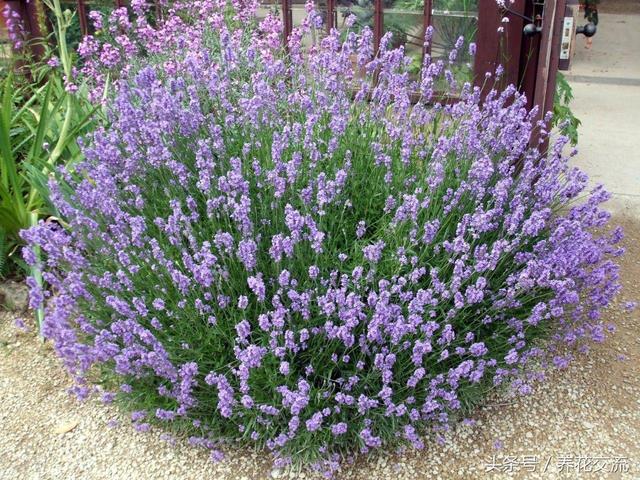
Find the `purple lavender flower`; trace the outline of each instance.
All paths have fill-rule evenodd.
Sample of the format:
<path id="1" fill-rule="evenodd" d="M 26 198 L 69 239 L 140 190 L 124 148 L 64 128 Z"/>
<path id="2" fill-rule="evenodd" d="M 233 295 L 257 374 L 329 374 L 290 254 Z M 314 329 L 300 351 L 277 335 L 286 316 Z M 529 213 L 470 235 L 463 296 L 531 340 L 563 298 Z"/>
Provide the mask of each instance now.
<path id="1" fill-rule="evenodd" d="M 279 466 L 298 460 L 295 451 L 324 459 L 323 468 L 337 469 L 336 455 L 352 444 L 366 450 L 402 442 L 423 448 L 422 430 L 443 432 L 478 382 L 509 383 L 515 394 L 527 394 L 540 375 L 536 365 L 564 365 L 593 341 L 603 341 L 609 331 L 602 314 L 620 289 L 617 261 L 621 231 L 607 232 L 608 217 L 599 207 L 609 196 L 600 186 L 586 193 L 587 177 L 569 166 L 563 137 L 542 151 L 530 143 L 533 134 L 550 141 L 547 129 L 513 86 L 499 92 L 456 83 L 455 65 L 468 59 L 464 41 L 457 40 L 454 53 L 440 62 L 427 57 L 420 77 L 409 75 L 407 57 L 386 35 L 375 52 L 372 30 L 320 32 L 314 7 L 281 48 L 282 20 L 271 14 L 253 25 L 258 2 L 177 2 L 154 24 L 147 21 L 149 2 L 136 1 L 104 18 L 91 16 L 102 32 L 81 42 L 82 69 L 65 83 L 71 90 L 81 79 L 92 85 L 92 98 L 102 99 L 104 82 L 115 80 L 104 101 L 110 121 L 87 136 L 74 175 L 62 170 L 50 183 L 51 199 L 66 222 L 41 223 L 23 232 L 26 263 L 36 265 L 33 246 L 42 250 L 45 287 L 29 279 L 31 305 L 47 307 L 43 329 L 76 382 L 73 391 L 84 398 L 94 389 L 90 382 L 99 371 L 122 384 L 118 396 L 149 399 L 149 410 L 133 412 L 135 427 L 145 431 L 151 418 L 193 427 L 191 444 L 209 449 L 217 461 L 217 432 L 270 448 Z M 435 91 L 448 83 L 458 101 L 441 104 Z"/>
<path id="2" fill-rule="evenodd" d="M 248 278 L 248 283 L 249 287 L 257 297 L 259 301 L 263 301 L 265 298 L 265 286 L 263 281 L 260 275 L 256 276 L 252 276 Z"/>
<path id="3" fill-rule="evenodd" d="M 469 348 L 470 353 L 475 356 L 481 356 L 485 355 L 488 351 L 488 350 L 483 342 L 479 342 L 471 345 Z"/>
<path id="4" fill-rule="evenodd" d="M 381 240 L 374 244 L 364 247 L 363 250 L 364 258 L 368 261 L 372 263 L 377 263 L 380 259 L 382 255 L 382 252 L 385 246 L 385 242 Z"/>
<path id="5" fill-rule="evenodd" d="M 308 420 L 307 420 L 305 424 L 308 431 L 313 432 L 317 430 L 321 427 L 323 418 L 323 416 L 321 412 L 317 412 Z"/>

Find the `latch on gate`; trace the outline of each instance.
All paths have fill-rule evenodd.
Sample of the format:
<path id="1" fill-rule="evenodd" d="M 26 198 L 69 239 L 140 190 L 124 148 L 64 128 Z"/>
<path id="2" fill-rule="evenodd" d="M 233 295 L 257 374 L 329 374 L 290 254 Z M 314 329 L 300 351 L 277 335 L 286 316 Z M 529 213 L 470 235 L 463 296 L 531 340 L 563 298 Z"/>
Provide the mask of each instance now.
<path id="1" fill-rule="evenodd" d="M 574 16 L 564 16 L 561 40 L 561 45 L 559 57 L 560 60 L 570 60 L 571 46 L 573 37 L 574 23 Z"/>
<path id="2" fill-rule="evenodd" d="M 576 40 L 576 35 L 581 34 L 587 37 L 591 37 L 596 34 L 597 28 L 593 23 L 588 23 L 582 26 L 576 26 L 578 14 L 580 14 L 578 2 L 573 0 L 567 2 L 563 19 L 562 32 L 560 40 L 559 63 L 559 70 L 569 70 L 572 56 L 574 51 Z"/>

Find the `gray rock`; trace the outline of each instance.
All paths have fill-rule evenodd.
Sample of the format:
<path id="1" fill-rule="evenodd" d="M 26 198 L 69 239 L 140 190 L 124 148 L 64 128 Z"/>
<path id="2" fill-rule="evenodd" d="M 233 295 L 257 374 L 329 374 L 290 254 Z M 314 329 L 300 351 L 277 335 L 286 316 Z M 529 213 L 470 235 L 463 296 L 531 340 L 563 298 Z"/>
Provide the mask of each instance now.
<path id="1" fill-rule="evenodd" d="M 7 281 L 0 284 L 0 308 L 16 312 L 22 312 L 28 310 L 28 299 L 29 289 L 23 282 Z"/>

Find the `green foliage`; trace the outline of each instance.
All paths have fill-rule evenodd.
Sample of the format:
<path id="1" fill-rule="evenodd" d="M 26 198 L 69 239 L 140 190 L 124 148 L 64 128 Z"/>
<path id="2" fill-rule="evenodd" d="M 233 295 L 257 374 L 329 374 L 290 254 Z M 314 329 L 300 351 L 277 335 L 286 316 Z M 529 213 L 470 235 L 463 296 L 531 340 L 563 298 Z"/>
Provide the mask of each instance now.
<path id="1" fill-rule="evenodd" d="M 34 211 L 40 217 L 45 217 L 53 214 L 47 192 L 47 178 L 58 164 L 69 164 L 77 160 L 81 154 L 75 139 L 87 129 L 91 122 L 92 107 L 80 97 L 68 95 L 58 74 L 52 73 L 40 87 L 32 83 L 22 84 L 11 71 L 1 82 L 2 108 L 0 112 L 0 166 L 2 170 L 0 177 L 0 228 L 8 244 L 6 251 L 15 251 L 15 246 L 20 243 L 19 232 L 30 225 L 30 216 Z"/>
<path id="2" fill-rule="evenodd" d="M 558 127 L 561 133 L 569 138 L 572 145 L 577 145 L 578 141 L 578 128 L 582 123 L 573 113 L 569 106 L 573 99 L 573 94 L 572 89 L 564 75 L 560 72 L 557 73 L 557 84 L 553 107 L 553 126 Z"/>
<path id="3" fill-rule="evenodd" d="M 72 21 L 72 15 L 63 15 L 57 1 L 48 5 L 54 12 L 56 20 L 55 43 L 53 49 L 47 41 L 42 42 L 46 53 L 42 60 L 27 55 L 14 55 L 0 76 L 0 274 L 4 276 L 20 273 L 24 264 L 18 257 L 22 243 L 19 234 L 21 230 L 33 225 L 40 219 L 57 214 L 49 200 L 48 179 L 58 167 L 63 165 L 68 168 L 82 156 L 76 140 L 93 126 L 95 108 L 86 99 L 83 88 L 72 94 L 68 92 L 64 80 L 65 76 L 70 77 L 74 60 L 66 46 L 66 32 Z M 59 57 L 62 65 L 54 68 L 46 64 L 45 60 L 54 56 Z M 31 269 L 30 274 L 38 278 L 39 274 Z"/>
<path id="4" fill-rule="evenodd" d="M 77 13 L 77 2 L 61 2 L 60 6 L 63 11 L 73 12 L 73 15 L 66 30 L 66 41 L 69 49 L 75 51 L 82 39 L 82 33 Z M 98 11 L 107 16 L 115 9 L 115 2 L 109 2 L 108 0 L 100 3 L 94 2 L 87 6 L 87 11 Z M 54 25 L 56 21 L 54 9 L 47 9 L 47 18 Z M 89 22 L 89 34 L 93 33 L 91 22 Z"/>
<path id="5" fill-rule="evenodd" d="M 6 272 L 7 266 L 8 246 L 5 233 L 0 229 L 0 278 L 4 278 Z"/>
<path id="6" fill-rule="evenodd" d="M 434 10 L 438 11 L 461 12 L 467 12 L 477 10 L 478 2 L 477 0 L 435 0 L 432 5 Z M 394 8 L 413 10 L 424 10 L 424 0 L 398 0 L 394 2 Z"/>

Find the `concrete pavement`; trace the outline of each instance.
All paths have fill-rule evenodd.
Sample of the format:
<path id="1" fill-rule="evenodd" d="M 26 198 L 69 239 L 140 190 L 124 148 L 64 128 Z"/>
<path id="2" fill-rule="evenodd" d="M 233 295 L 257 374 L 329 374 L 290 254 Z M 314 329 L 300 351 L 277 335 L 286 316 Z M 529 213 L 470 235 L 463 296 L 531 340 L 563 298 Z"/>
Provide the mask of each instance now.
<path id="1" fill-rule="evenodd" d="M 579 132 L 579 153 L 573 162 L 588 173 L 594 183 L 603 183 L 614 196 L 607 206 L 613 213 L 624 214 L 640 219 L 640 15 L 634 14 L 615 15 L 601 13 L 597 34 L 594 38 L 592 50 L 584 49 L 584 38 L 579 36 L 576 52 L 569 72 L 565 72 L 573 89 L 575 98 L 571 106 L 574 113 L 582 122 Z"/>

